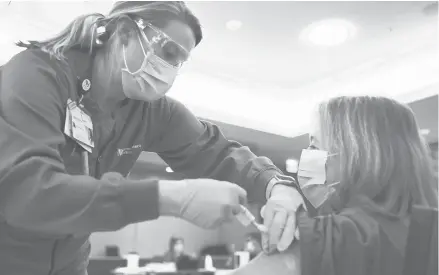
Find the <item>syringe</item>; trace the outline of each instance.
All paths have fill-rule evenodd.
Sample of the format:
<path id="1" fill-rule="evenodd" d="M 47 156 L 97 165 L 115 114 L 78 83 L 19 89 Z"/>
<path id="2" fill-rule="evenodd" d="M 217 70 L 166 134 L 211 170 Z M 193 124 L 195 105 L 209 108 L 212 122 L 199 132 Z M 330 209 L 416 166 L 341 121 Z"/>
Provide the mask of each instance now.
<path id="1" fill-rule="evenodd" d="M 240 222 L 245 226 L 252 224 L 260 231 L 262 232 L 266 232 L 267 230 L 265 226 L 257 222 L 255 217 L 254 216 L 245 206 L 241 205 L 241 209 L 242 211 L 236 215 L 236 217 L 238 220 Z"/>

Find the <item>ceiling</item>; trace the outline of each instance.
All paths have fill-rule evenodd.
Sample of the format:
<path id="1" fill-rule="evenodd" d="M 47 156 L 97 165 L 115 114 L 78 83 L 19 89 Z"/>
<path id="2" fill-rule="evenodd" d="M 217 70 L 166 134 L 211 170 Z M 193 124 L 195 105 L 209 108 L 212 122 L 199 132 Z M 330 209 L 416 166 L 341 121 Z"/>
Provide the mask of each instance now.
<path id="1" fill-rule="evenodd" d="M 204 39 L 195 50 L 169 94 L 186 104 L 197 116 L 287 137 L 294 137 L 306 133 L 310 111 L 319 100 L 338 95 L 377 94 L 397 98 L 409 103 L 438 92 L 428 88 L 438 84 L 439 62 L 437 54 L 438 42 L 437 2 L 405 1 L 384 2 L 380 1 L 304 2 L 248 1 L 191 1 L 187 4 L 200 19 L 204 32 Z M 13 2 L 0 2 L 0 46 L 2 50 L 0 62 L 5 62 L 19 50 L 12 43 L 19 39 L 43 39 L 59 31 L 75 17 L 83 13 L 94 12 L 107 13 L 113 2 L 94 1 L 62 2 Z M 356 28 L 356 33 L 347 43 L 334 47 L 317 47 L 299 40 L 301 31 L 310 24 L 329 18 L 340 18 L 350 21 Z M 232 32 L 225 25 L 230 20 L 242 21 L 242 28 Z"/>
<path id="2" fill-rule="evenodd" d="M 437 2 L 405 1 L 393 2 L 371 1 L 367 2 L 353 1 L 333 2 L 219 1 L 191 2 L 187 4 L 199 18 L 203 26 L 205 40 L 194 50 L 190 61 L 184 67 L 170 94 L 184 103 L 198 116 L 215 122 L 220 126 L 226 136 L 247 145 L 259 155 L 267 156 L 284 170 L 286 158 L 299 158 L 301 148 L 307 147 L 308 139 L 306 134 L 310 110 L 320 100 L 339 95 L 377 94 L 396 98 L 410 105 L 415 113 L 421 128 L 432 130 L 426 137 L 430 142 L 437 142 L 439 73 L 438 45 Z M 14 41 L 46 38 L 62 29 L 75 17 L 84 13 L 96 12 L 107 13 L 112 5 L 110 1 L 40 2 L 6 2 L 0 2 L 0 63 L 5 62 L 20 49 L 13 45 Z M 356 28 L 356 34 L 346 43 L 335 47 L 320 47 L 311 45 L 299 39 L 301 32 L 310 24 L 329 18 L 338 18 L 349 20 Z M 144 153 L 133 170 L 137 175 L 150 174 L 171 177 L 177 176 L 163 172 L 166 164 L 154 154 Z M 233 31 L 226 27 L 228 20 L 239 20 L 243 24 L 239 30 Z"/>
<path id="3" fill-rule="evenodd" d="M 431 40 L 425 37 L 437 32 L 437 20 L 432 16 L 426 16 L 422 11 L 429 2 L 418 2 L 346 1 L 342 2 L 264 1 L 220 1 L 210 2 L 189 2 L 189 5 L 200 19 L 205 30 L 205 39 L 195 51 L 191 68 L 204 71 L 208 68 L 208 72 L 239 81 L 255 81 L 259 84 L 275 85 L 287 89 L 296 88 L 343 70 L 354 67 L 378 58 L 383 58 L 382 62 L 417 46 L 429 43 L 436 43 L 434 35 Z M 301 31 L 309 24 L 326 18 L 342 18 L 350 21 L 358 28 L 356 37 L 347 43 L 334 48 L 321 48 L 303 44 L 298 39 Z M 242 28 L 237 31 L 230 31 L 224 24 L 231 19 L 241 20 Z M 415 33 L 424 39 L 415 43 L 406 35 Z M 396 41 L 404 41 L 409 43 L 396 45 Z"/>

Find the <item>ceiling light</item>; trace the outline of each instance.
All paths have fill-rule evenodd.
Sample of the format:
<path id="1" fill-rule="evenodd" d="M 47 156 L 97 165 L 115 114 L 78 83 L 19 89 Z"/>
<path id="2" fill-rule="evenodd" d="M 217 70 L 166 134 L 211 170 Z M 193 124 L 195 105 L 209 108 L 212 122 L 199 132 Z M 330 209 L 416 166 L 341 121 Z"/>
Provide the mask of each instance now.
<path id="1" fill-rule="evenodd" d="M 428 135 L 430 133 L 430 129 L 421 129 L 420 131 L 421 135 Z"/>
<path id="2" fill-rule="evenodd" d="M 227 22 L 226 25 L 227 28 L 232 31 L 236 31 L 242 27 L 242 22 L 238 20 L 231 20 Z"/>
<path id="3" fill-rule="evenodd" d="M 329 19 L 316 22 L 311 24 L 304 29 L 300 35 L 301 40 L 315 45 L 322 46 L 334 46 L 342 44 L 355 35 L 356 29 L 354 25 L 347 20 L 339 19 Z"/>
<path id="4" fill-rule="evenodd" d="M 297 173 L 298 167 L 298 161 L 295 159 L 287 159 L 286 162 L 286 171 L 290 173 Z"/>
<path id="5" fill-rule="evenodd" d="M 173 173 L 173 170 L 169 167 L 167 167 L 166 170 L 166 172 L 171 173 Z"/>

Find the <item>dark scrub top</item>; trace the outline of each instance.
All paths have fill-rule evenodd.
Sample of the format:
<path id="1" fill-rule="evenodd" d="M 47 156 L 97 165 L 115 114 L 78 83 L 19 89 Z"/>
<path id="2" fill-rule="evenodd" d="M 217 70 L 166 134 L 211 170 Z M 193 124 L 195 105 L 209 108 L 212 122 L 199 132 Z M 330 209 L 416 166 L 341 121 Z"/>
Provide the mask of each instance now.
<path id="1" fill-rule="evenodd" d="M 300 247 L 301 275 L 397 275 L 402 274 L 406 240 L 408 235 L 408 226 L 407 219 L 385 216 L 360 206 L 351 206 L 337 213 L 309 217 L 304 213 L 299 217 Z"/>
<path id="2" fill-rule="evenodd" d="M 36 275 L 60 274 L 65 275 L 85 274 L 90 247 L 88 237 L 91 232 L 117 230 L 131 223 L 158 218 L 158 183 L 157 179 L 133 180 L 117 177 L 100 179 L 105 172 L 112 171 L 127 175 L 142 151 L 157 152 L 174 170 L 192 178 L 208 177 L 237 183 L 248 191 L 250 200 L 264 203 L 266 185 L 279 171 L 268 158 L 257 157 L 247 148 L 225 138 L 217 126 L 199 120 L 178 101 L 166 97 L 150 103 L 128 99 L 114 117 L 97 114 L 92 116 L 94 127 L 95 147 L 89 157 L 90 176 L 81 175 L 81 158 L 74 142 L 63 134 L 67 99 L 78 100 L 78 78 L 86 77 L 88 54 L 73 51 L 67 54 L 67 63 L 56 60 L 38 49 L 28 49 L 16 55 L 1 68 L 0 95 L 0 272 L 5 274 Z M 87 97 L 84 102 L 85 110 L 92 112 L 96 105 Z"/>

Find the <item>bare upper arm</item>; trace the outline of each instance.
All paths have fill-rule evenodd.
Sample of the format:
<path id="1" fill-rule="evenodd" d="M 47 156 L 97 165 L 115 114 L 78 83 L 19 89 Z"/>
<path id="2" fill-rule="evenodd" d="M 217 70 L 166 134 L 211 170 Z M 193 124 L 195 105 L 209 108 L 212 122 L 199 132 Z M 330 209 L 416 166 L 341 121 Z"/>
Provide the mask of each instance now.
<path id="1" fill-rule="evenodd" d="M 293 245 L 291 248 L 284 252 L 271 255 L 267 255 L 262 253 L 246 265 L 230 273 L 230 275 L 270 275 L 274 274 L 279 275 L 300 275 L 301 271 L 300 260 L 301 260 L 300 249 L 299 245 Z"/>

